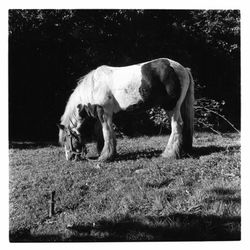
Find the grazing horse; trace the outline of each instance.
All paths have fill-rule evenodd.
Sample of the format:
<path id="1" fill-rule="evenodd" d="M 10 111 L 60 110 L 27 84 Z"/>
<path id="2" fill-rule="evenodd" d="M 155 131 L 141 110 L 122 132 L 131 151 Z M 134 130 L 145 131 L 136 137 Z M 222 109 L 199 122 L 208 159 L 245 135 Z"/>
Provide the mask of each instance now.
<path id="1" fill-rule="evenodd" d="M 171 133 L 166 147 L 162 154 L 163 157 L 170 158 L 180 158 L 184 152 L 188 153 L 192 150 L 194 109 L 193 110 L 194 98 L 194 82 L 190 70 L 177 62 L 166 58 L 162 58 L 138 64 L 122 67 L 101 66 L 86 75 L 80 79 L 77 86 L 69 98 L 66 108 L 61 120 L 59 135 L 59 141 L 65 148 L 66 159 L 71 159 L 71 156 L 80 154 L 86 151 L 85 133 L 83 127 L 90 117 L 95 117 L 98 121 L 99 127 L 95 130 L 99 132 L 97 144 L 100 154 L 98 160 L 103 161 L 111 160 L 115 156 L 116 150 L 116 140 L 112 122 L 113 114 L 123 111 L 131 111 L 139 109 L 147 109 L 158 105 L 166 110 L 171 121 Z"/>

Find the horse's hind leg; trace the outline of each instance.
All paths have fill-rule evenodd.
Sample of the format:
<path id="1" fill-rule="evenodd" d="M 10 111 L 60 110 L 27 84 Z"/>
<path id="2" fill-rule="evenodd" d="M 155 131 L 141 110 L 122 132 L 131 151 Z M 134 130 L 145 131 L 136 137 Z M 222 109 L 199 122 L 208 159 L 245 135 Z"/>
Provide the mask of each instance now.
<path id="1" fill-rule="evenodd" d="M 171 134 L 169 138 L 168 143 L 163 153 L 162 154 L 163 157 L 170 158 L 181 158 L 183 152 L 183 148 L 184 138 L 186 141 L 186 136 L 183 132 L 184 125 L 185 119 L 184 122 L 181 113 L 181 106 L 182 106 L 186 96 L 189 85 L 190 80 L 186 70 L 183 70 L 178 73 L 179 75 L 180 84 L 181 88 L 181 93 L 179 98 L 174 109 L 172 111 L 168 112 L 168 114 L 171 120 Z"/>
<path id="2" fill-rule="evenodd" d="M 103 161 L 111 160 L 114 156 L 116 153 L 116 140 L 114 130 L 113 132 L 112 114 L 103 113 L 103 118 L 101 122 L 102 124 L 102 129 L 104 142 L 104 146 L 98 159 L 98 160 Z"/>
<path id="3" fill-rule="evenodd" d="M 174 110 L 168 113 L 171 120 L 171 134 L 169 138 L 168 143 L 163 153 L 162 154 L 163 157 L 168 158 L 172 158 L 177 159 L 175 158 L 180 158 L 182 153 L 182 148 L 183 140 L 182 135 L 183 123 L 180 111 L 180 109 L 177 104 L 177 106 L 174 109 Z"/>

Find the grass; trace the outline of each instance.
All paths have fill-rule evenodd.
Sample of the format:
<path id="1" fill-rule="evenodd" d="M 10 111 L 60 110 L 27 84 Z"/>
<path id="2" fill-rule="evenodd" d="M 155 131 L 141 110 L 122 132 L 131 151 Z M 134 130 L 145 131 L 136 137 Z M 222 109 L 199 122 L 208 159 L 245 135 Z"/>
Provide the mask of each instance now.
<path id="1" fill-rule="evenodd" d="M 163 136 L 118 139 L 118 157 L 114 162 L 98 164 L 91 162 L 69 162 L 65 160 L 63 149 L 54 145 L 30 144 L 11 144 L 10 149 L 10 178 L 9 182 L 10 242 L 71 241 L 162 241 L 217 240 L 240 240 L 240 226 L 241 222 L 240 211 L 241 202 L 240 189 L 240 138 L 238 134 L 226 134 L 222 136 L 206 133 L 196 133 L 194 140 L 194 153 L 189 157 L 179 160 L 166 160 L 159 156 L 165 145 L 167 138 Z M 55 191 L 55 214 L 52 218 L 48 217 L 49 202 L 51 191 Z M 94 146 L 90 144 L 90 151 Z"/>

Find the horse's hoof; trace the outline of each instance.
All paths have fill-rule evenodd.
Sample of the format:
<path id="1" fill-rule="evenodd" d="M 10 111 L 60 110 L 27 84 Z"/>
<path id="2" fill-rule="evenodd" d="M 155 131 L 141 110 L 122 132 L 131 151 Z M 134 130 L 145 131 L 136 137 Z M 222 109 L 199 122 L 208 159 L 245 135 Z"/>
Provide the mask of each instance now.
<path id="1" fill-rule="evenodd" d="M 171 152 L 165 152 L 161 154 L 161 157 L 168 159 L 179 159 L 180 158 L 178 154 Z"/>
<path id="2" fill-rule="evenodd" d="M 99 156 L 98 161 L 103 162 L 109 162 L 113 160 L 114 158 L 114 156 L 108 156 L 110 157 L 105 156 L 101 156 L 103 155 Z"/>
<path id="3" fill-rule="evenodd" d="M 100 163 L 96 163 L 98 164 L 94 165 L 95 170 L 96 169 L 100 169 L 101 168 L 101 164 Z"/>
<path id="4" fill-rule="evenodd" d="M 108 156 L 104 154 L 102 155 L 100 155 L 98 159 L 98 161 L 103 162 L 109 162 L 113 160 L 115 156 L 114 154 Z"/>
<path id="5" fill-rule="evenodd" d="M 99 162 L 108 162 L 110 160 L 106 157 L 100 157 L 96 160 Z"/>

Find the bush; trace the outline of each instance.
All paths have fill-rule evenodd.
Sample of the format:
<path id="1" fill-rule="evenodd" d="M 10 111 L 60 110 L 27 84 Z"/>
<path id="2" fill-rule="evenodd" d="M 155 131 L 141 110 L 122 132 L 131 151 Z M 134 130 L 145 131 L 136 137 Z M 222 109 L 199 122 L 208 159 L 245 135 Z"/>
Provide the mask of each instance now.
<path id="1" fill-rule="evenodd" d="M 195 118 L 194 123 L 195 129 L 199 131 L 209 129 L 213 130 L 214 132 L 220 129 L 220 117 L 217 115 L 219 114 L 223 111 L 223 107 L 225 103 L 224 100 L 220 102 L 212 99 L 208 99 L 203 97 L 204 98 L 197 99 L 195 102 Z"/>
<path id="2" fill-rule="evenodd" d="M 169 133 L 171 130 L 171 124 L 166 111 L 162 108 L 158 106 L 159 107 L 154 107 L 143 113 L 139 114 L 134 114 L 124 113 L 116 119 L 116 123 L 115 130 L 119 136 L 126 134 L 127 135 L 154 134 Z M 234 130 L 239 132 L 235 127 L 223 114 L 223 108 L 225 104 L 225 100 L 219 101 L 213 99 L 209 99 L 205 97 L 202 97 L 195 100 L 194 107 L 195 112 L 194 123 L 194 130 L 199 131 L 210 130 L 218 134 L 226 130 Z"/>

